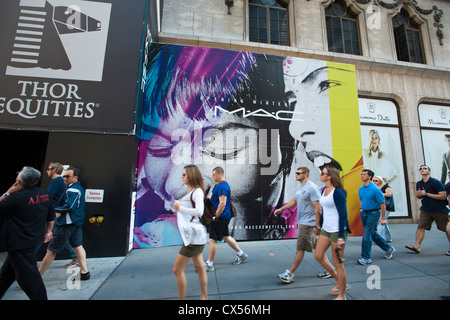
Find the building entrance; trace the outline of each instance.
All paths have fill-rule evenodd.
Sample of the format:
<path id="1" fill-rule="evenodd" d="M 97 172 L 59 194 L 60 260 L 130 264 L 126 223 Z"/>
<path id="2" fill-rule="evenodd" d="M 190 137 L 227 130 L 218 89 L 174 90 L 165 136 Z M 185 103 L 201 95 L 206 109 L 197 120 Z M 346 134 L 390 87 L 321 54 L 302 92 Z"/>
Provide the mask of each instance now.
<path id="1" fill-rule="evenodd" d="M 9 187 L 13 184 L 16 178 L 16 173 L 21 170 L 24 166 L 30 166 L 35 168 L 40 171 L 43 176 L 46 174 L 45 159 L 49 133 L 45 132 L 31 131 L 0 130 L 0 139 L 2 147 L 1 157 L 2 171 L 0 175 L 0 193 L 6 192 Z"/>

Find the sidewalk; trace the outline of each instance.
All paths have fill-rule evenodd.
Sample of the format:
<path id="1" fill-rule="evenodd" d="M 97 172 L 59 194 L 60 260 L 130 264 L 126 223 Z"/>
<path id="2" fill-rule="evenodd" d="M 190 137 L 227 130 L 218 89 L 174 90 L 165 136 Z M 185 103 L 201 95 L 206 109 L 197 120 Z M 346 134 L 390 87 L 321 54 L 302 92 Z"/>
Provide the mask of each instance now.
<path id="1" fill-rule="evenodd" d="M 347 280 L 351 287 L 347 292 L 347 300 L 435 300 L 450 299 L 450 258 L 444 254 L 449 248 L 449 244 L 444 233 L 434 228 L 426 233 L 420 254 L 416 254 L 403 247 L 414 243 L 417 224 L 390 224 L 393 237 L 392 245 L 397 249 L 391 261 L 383 259 L 383 252 L 374 244 L 372 252 L 373 266 L 361 266 L 355 262 L 360 257 L 361 237 L 349 237 L 346 247 L 346 263 Z M 242 265 L 231 265 L 235 253 L 226 243 L 219 244 L 219 248 L 215 261 L 216 271 L 208 273 L 208 294 L 210 300 L 329 300 L 334 298 L 328 292 L 334 285 L 333 279 L 320 279 L 316 275 L 323 270 L 311 253 L 306 253 L 303 261 L 296 273 L 295 282 L 288 284 L 281 283 L 276 275 L 289 268 L 295 255 L 296 240 L 242 241 L 239 246 L 250 256 Z M 175 300 L 177 296 L 176 282 L 172 270 L 174 260 L 179 250 L 179 246 L 133 250 L 125 257 L 88 259 L 88 266 L 92 276 L 91 280 L 80 282 L 80 289 L 71 288 L 72 283 L 67 281 L 72 274 L 63 267 L 68 261 L 55 261 L 44 275 L 44 279 L 50 300 L 150 300 L 154 299 Z M 200 293 L 197 276 L 191 262 L 186 269 L 186 275 L 188 282 L 187 299 L 195 300 L 199 299 Z M 4 296 L 3 300 L 24 300 L 28 299 L 15 282 Z M 203 253 L 206 260 L 208 245 Z M 3 263 L 3 253 L 0 257 L 0 264 Z"/>

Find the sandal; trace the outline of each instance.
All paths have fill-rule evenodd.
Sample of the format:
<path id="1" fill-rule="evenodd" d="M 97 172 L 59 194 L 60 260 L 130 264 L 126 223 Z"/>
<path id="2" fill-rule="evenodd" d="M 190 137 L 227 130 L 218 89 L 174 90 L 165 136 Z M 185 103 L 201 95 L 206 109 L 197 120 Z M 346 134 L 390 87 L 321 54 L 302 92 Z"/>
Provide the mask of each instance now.
<path id="1" fill-rule="evenodd" d="M 416 248 L 412 245 L 408 245 L 404 247 L 412 251 L 413 251 L 418 254 L 420 253 L 420 250 Z"/>
<path id="2" fill-rule="evenodd" d="M 445 255 L 450 256 L 450 250 L 445 253 L 447 254 Z"/>
<path id="3" fill-rule="evenodd" d="M 335 287 L 328 292 L 333 295 L 339 294 L 339 288 Z M 351 287 L 351 286 L 347 284 L 346 287 L 346 291 L 350 289 Z"/>

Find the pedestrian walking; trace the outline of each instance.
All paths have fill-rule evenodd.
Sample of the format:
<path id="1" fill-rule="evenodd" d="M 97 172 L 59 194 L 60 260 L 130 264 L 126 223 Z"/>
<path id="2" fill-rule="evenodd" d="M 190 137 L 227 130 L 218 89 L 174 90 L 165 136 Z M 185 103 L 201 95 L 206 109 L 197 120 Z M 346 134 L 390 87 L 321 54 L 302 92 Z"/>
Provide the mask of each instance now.
<path id="1" fill-rule="evenodd" d="M 448 204 L 444 185 L 437 179 L 431 177 L 431 170 L 429 166 L 421 165 L 419 169 L 422 179 L 416 183 L 416 198 L 421 199 L 422 206 L 420 208 L 419 220 L 416 232 L 416 240 L 414 245 L 407 245 L 406 248 L 415 252 L 416 253 L 420 253 L 421 249 L 420 248 L 425 235 L 425 230 L 431 230 L 432 222 L 436 222 L 437 229 L 446 233 L 447 238 L 450 243 L 450 227 L 447 204 Z M 450 256 L 450 250 L 445 253 Z"/>
<path id="2" fill-rule="evenodd" d="M 234 238 L 229 235 L 229 223 L 232 217 L 231 206 L 231 190 L 229 184 L 225 181 L 224 174 L 224 169 L 221 167 L 215 167 L 212 172 L 212 177 L 216 184 L 211 193 L 211 201 L 216 211 L 214 220 L 210 223 L 208 227 L 210 239 L 209 244 L 208 258 L 205 263 L 206 271 L 210 272 L 215 270 L 214 259 L 218 249 L 217 242 L 223 240 L 236 252 L 236 256 L 233 262 L 235 265 L 240 264 L 248 258 L 248 255 L 243 251 L 241 249 Z"/>
<path id="3" fill-rule="evenodd" d="M 62 164 L 55 162 L 51 162 L 48 167 L 47 172 L 48 176 L 51 180 L 47 188 L 47 192 L 48 192 L 52 201 L 54 207 L 60 206 L 65 203 L 66 197 L 67 187 L 61 175 L 64 171 L 64 167 Z M 77 258 L 76 254 L 68 241 L 67 240 L 65 247 L 69 252 L 71 259 L 69 263 L 65 265 L 65 268 L 71 268 L 79 265 L 79 262 Z M 36 248 L 36 253 L 41 248 L 42 243 Z"/>
<path id="4" fill-rule="evenodd" d="M 379 223 L 377 229 L 378 233 L 384 238 L 386 242 L 392 242 L 392 237 L 388 223 L 388 218 L 393 211 L 394 213 L 395 209 L 394 198 L 392 190 L 388 183 L 386 179 L 380 176 L 374 176 L 373 180 L 372 180 L 375 185 L 380 188 L 385 198 L 386 211 L 385 212 L 385 219 L 386 223 L 384 224 Z"/>
<path id="5" fill-rule="evenodd" d="M 204 202 L 205 194 L 203 180 L 201 173 L 197 166 L 193 165 L 184 166 L 182 177 L 183 183 L 189 187 L 189 193 L 184 196 L 179 200 L 175 201 L 173 206 L 174 210 L 177 214 L 177 221 L 179 230 L 183 241 L 183 245 L 178 254 L 173 267 L 173 271 L 176 278 L 179 300 L 184 300 L 186 296 L 187 282 L 186 276 L 184 270 L 191 259 L 197 272 L 199 280 L 201 292 L 200 300 L 207 300 L 207 285 L 208 281 L 203 262 L 203 251 L 207 238 L 207 234 L 206 227 L 201 223 L 199 219 L 204 213 Z M 191 198 L 195 205 L 192 205 Z"/>
<path id="6" fill-rule="evenodd" d="M 7 251 L 7 257 L 0 271 L 0 299 L 15 280 L 31 300 L 47 300 L 47 294 L 45 286 L 37 267 L 35 249 L 41 241 L 47 242 L 51 239 L 55 215 L 52 203 L 48 193 L 43 189 L 36 186 L 41 176 L 39 171 L 30 167 L 24 167 L 18 174 L 16 181 L 0 198 L 0 237 L 0 252 Z"/>
<path id="7" fill-rule="evenodd" d="M 309 176 L 310 170 L 306 167 L 299 167 L 296 171 L 296 179 L 299 183 L 294 197 L 287 203 L 273 212 L 275 216 L 277 216 L 284 211 L 292 208 L 296 205 L 298 230 L 297 245 L 295 257 L 290 269 L 286 269 L 284 273 L 278 274 L 278 278 L 285 283 L 292 283 L 294 280 L 294 274 L 303 260 L 306 251 L 308 252 L 312 252 L 315 246 L 316 240 L 316 234 L 314 233 L 314 229 L 320 229 L 321 208 L 319 203 L 320 195 L 320 189 L 315 183 L 309 180 Z"/>
<path id="8" fill-rule="evenodd" d="M 339 175 L 339 172 L 335 167 L 327 166 L 322 169 L 320 176 L 320 181 L 325 183 L 326 187 L 323 191 L 319 201 L 322 208 L 322 218 L 321 231 L 317 241 L 315 253 L 315 258 L 336 281 L 335 287 L 331 289 L 330 293 L 339 295 L 335 300 L 346 300 L 345 292 L 348 290 L 346 272 L 344 266 L 344 260 L 345 243 L 348 235 L 351 231 L 348 224 L 346 198 L 346 192 L 343 187 L 343 184 Z M 332 251 L 332 258 L 335 268 L 326 258 L 326 252 L 331 245 Z"/>
<path id="9" fill-rule="evenodd" d="M 79 168 L 69 167 L 66 171 L 63 177 L 65 183 L 68 187 L 67 192 L 67 197 L 64 205 L 55 207 L 57 219 L 56 226 L 54 230 L 53 237 L 48 245 L 46 254 L 43 259 L 40 266 L 39 270 L 42 276 L 54 260 L 57 254 L 63 250 L 67 241 L 69 241 L 76 254 L 80 264 L 80 280 L 90 280 L 90 273 L 87 268 L 86 257 L 86 252 L 82 245 L 82 226 L 84 222 L 85 214 L 85 193 L 84 189 L 81 185 L 79 179 L 81 172 Z"/>
<path id="10" fill-rule="evenodd" d="M 361 203 L 360 215 L 362 223 L 364 227 L 361 250 L 361 257 L 357 262 L 362 265 L 367 265 L 372 263 L 371 256 L 372 246 L 372 242 L 374 242 L 385 252 L 384 257 L 386 259 L 391 259 L 394 252 L 395 252 L 395 248 L 391 246 L 378 234 L 377 229 L 378 223 L 382 224 L 386 224 L 385 215 L 386 208 L 385 199 L 381 191 L 372 181 L 374 174 L 373 170 L 364 169 L 361 174 L 361 180 L 363 184 L 359 189 L 359 196 Z"/>

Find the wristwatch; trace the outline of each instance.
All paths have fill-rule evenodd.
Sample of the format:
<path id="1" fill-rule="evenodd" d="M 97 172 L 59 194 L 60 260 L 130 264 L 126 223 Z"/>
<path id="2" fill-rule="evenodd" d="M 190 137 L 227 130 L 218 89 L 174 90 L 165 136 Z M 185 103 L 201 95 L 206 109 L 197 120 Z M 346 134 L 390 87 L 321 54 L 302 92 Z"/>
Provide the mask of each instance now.
<path id="1" fill-rule="evenodd" d="M 6 192 L 1 196 L 5 197 L 9 196 L 9 193 Z"/>

